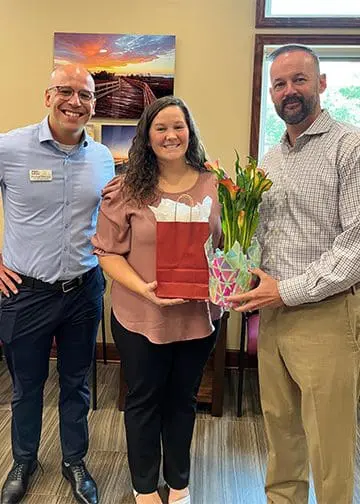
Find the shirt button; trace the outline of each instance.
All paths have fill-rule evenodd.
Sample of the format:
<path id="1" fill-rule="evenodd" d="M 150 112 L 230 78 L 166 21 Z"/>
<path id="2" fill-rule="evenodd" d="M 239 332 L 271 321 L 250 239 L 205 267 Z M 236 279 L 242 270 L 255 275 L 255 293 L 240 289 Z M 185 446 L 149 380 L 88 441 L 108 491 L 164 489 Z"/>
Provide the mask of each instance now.
<path id="1" fill-rule="evenodd" d="M 69 225 L 70 224 L 65 224 L 65 229 L 68 229 Z"/>
<path id="2" fill-rule="evenodd" d="M 64 251 L 67 251 L 68 249 L 68 247 L 64 247 Z"/>
<path id="3" fill-rule="evenodd" d="M 63 272 L 66 272 L 66 268 L 63 268 Z"/>
<path id="4" fill-rule="evenodd" d="M 66 206 L 69 206 L 70 204 L 70 202 L 68 201 L 66 201 Z"/>

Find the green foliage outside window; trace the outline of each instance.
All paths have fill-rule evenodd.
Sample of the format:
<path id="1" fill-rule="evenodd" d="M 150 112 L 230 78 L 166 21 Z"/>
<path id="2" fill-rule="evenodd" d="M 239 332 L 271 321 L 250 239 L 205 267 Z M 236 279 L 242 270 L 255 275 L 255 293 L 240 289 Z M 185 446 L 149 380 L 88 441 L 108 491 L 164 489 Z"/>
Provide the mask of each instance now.
<path id="1" fill-rule="evenodd" d="M 360 127 L 360 85 L 351 85 L 349 86 L 328 88 L 325 92 L 321 101 L 322 108 L 327 109 L 331 116 L 337 120 L 351 124 Z M 264 152 L 279 142 L 281 137 L 285 130 L 285 126 L 283 122 L 277 115 L 273 105 L 269 96 L 267 100 L 265 118 L 266 116 L 264 134 L 265 132 Z M 356 80 L 359 81 L 360 75 L 355 75 Z"/>

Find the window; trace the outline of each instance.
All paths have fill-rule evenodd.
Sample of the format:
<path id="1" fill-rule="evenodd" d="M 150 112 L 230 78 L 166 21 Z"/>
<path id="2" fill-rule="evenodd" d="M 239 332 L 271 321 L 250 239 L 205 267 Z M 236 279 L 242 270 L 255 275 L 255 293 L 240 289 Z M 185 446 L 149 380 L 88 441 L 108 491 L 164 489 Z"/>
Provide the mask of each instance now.
<path id="1" fill-rule="evenodd" d="M 356 0 L 302 0 L 297 2 L 286 0 L 257 0 L 256 27 L 269 27 L 273 26 L 284 27 L 354 27 L 358 27 L 360 22 L 360 2 Z"/>
<path id="2" fill-rule="evenodd" d="M 268 57 L 272 51 L 281 45 L 294 42 L 304 44 L 313 48 L 320 58 L 321 73 L 327 73 L 327 88 L 321 97 L 322 107 L 327 109 L 334 118 L 360 127 L 360 41 L 358 37 L 329 36 L 325 38 L 317 36 L 298 36 L 290 35 L 282 36 L 270 35 L 266 36 L 258 35 L 256 41 L 252 114 L 252 126 L 250 151 L 254 157 L 261 159 L 265 152 L 272 146 L 279 142 L 281 136 L 285 129 L 284 122 L 276 115 L 269 93 L 269 65 Z"/>

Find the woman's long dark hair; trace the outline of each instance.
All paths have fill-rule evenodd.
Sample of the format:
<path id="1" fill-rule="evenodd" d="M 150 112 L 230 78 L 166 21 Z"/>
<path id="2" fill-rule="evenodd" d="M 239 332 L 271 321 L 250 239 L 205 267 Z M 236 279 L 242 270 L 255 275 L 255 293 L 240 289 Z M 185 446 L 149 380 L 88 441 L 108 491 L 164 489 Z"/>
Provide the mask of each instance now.
<path id="1" fill-rule="evenodd" d="M 159 172 L 156 157 L 150 145 L 149 138 L 149 130 L 153 121 L 159 112 L 165 108 L 171 106 L 177 106 L 182 110 L 189 130 L 189 143 L 186 155 L 186 159 L 187 163 L 200 172 L 205 170 L 204 165 L 205 159 L 205 152 L 200 140 L 196 125 L 186 104 L 179 98 L 172 96 L 166 96 L 155 101 L 145 108 L 138 123 L 135 136 L 129 151 L 129 158 L 123 182 L 122 188 L 127 197 L 131 200 L 135 202 L 140 206 L 153 203 L 155 201 L 158 194 L 157 188 L 158 184 Z"/>

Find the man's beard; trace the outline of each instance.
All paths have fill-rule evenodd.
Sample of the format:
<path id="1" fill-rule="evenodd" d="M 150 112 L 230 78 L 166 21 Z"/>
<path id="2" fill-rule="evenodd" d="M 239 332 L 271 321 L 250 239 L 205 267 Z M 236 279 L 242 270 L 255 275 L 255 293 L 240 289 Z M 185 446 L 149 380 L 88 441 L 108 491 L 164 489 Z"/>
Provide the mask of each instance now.
<path id="1" fill-rule="evenodd" d="M 306 99 L 302 96 L 290 96 L 285 98 L 281 104 L 275 104 L 276 111 L 280 118 L 284 120 L 286 124 L 298 124 L 308 117 L 315 110 L 316 104 L 316 97 L 314 96 Z M 288 111 L 285 110 L 285 105 L 299 102 L 300 106 L 298 112 Z"/>

